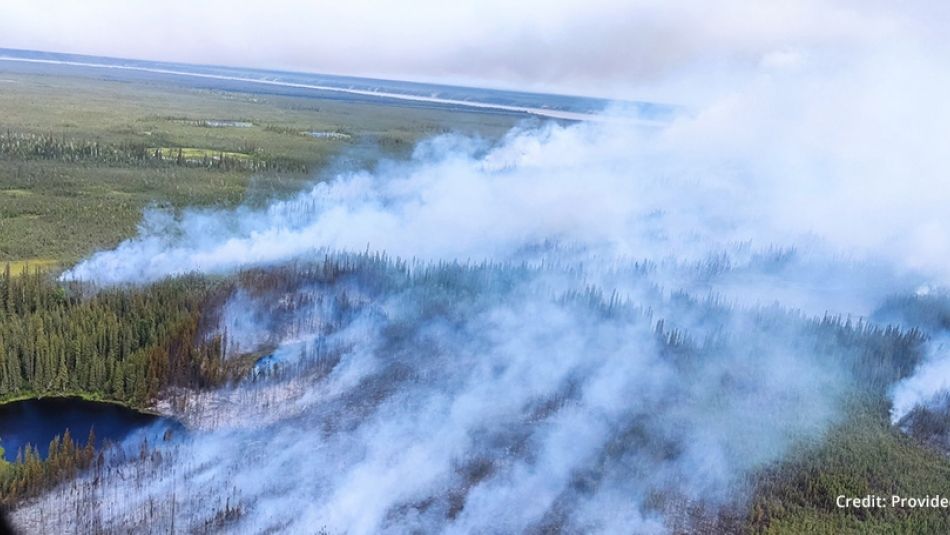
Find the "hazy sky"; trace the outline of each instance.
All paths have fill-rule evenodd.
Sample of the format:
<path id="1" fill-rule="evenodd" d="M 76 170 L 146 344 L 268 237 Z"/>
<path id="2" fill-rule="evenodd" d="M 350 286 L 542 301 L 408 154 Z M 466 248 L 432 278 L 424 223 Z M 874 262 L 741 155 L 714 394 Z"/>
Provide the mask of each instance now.
<path id="1" fill-rule="evenodd" d="M 1 0 L 0 5 L 0 47 L 34 49 L 148 59 L 260 67 L 541 90 L 631 98 L 676 94 L 663 83 L 684 73 L 703 77 L 705 85 L 730 85 L 728 73 L 806 52 L 837 54 L 889 40 L 937 38 L 947 18 L 943 1 L 886 2 L 875 0 L 804 1 L 600 0 L 455 0 L 372 1 L 363 0 L 238 2 L 234 0 L 167 0 L 160 2 L 120 0 Z"/>

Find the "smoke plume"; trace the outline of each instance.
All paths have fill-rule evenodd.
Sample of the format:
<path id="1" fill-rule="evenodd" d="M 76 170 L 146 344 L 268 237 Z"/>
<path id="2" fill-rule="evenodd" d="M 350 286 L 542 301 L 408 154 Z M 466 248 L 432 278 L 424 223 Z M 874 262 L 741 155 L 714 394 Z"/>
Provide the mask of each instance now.
<path id="1" fill-rule="evenodd" d="M 101 505 L 85 519 L 103 527 L 232 524 L 249 533 L 325 529 L 331 532 L 664 532 L 685 528 L 693 512 L 742 507 L 750 476 L 801 444 L 817 440 L 840 417 L 845 398 L 864 384 L 889 387 L 863 365 L 871 350 L 833 337 L 835 328 L 875 333 L 874 328 L 824 317 L 824 313 L 867 315 L 888 296 L 946 284 L 950 275 L 950 190 L 945 183 L 950 155 L 950 110 L 937 104 L 950 87 L 946 66 L 910 44 L 846 57 L 810 56 L 807 50 L 768 56 L 732 92 L 654 129 L 619 120 L 514 130 L 500 142 L 445 136 L 420 144 L 411 160 L 343 174 L 263 209 L 151 211 L 136 237 L 81 262 L 63 276 L 104 284 L 140 284 L 191 272 L 234 276 L 241 282 L 221 312 L 221 329 L 232 332 L 229 352 L 269 351 L 246 381 L 222 390 L 197 394 L 180 413 L 196 432 L 151 459 L 121 464 L 106 486 L 95 486 L 92 475 L 77 485 Z M 930 360 L 893 392 L 897 416 L 948 385 L 944 360 Z M 21 517 L 77 497 L 63 487 L 27 507 Z"/>

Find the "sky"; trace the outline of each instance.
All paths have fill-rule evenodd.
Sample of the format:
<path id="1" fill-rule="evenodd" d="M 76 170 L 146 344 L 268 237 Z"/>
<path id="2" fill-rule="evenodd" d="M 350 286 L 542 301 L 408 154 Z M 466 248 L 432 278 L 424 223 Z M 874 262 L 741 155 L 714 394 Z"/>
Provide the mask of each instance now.
<path id="1" fill-rule="evenodd" d="M 115 0 L 5 0 L 0 3 L 0 47 L 194 63 L 280 69 L 632 99 L 679 100 L 696 96 L 696 83 L 716 92 L 734 87 L 736 73 L 807 54 L 848 55 L 855 49 L 911 39 L 938 44 L 950 10 L 944 2 L 866 0 L 749 2 L 736 0 L 709 2 L 698 0 L 527 0 L 515 3 L 501 0 L 326 1 L 274 0 L 267 2 L 236 2 L 232 0 L 169 0 L 162 2 Z"/>

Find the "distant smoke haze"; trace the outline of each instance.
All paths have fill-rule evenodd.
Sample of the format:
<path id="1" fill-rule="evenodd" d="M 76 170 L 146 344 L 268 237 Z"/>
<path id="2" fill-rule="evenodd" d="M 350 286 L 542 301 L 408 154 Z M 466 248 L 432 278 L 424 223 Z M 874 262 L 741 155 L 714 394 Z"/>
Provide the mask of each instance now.
<path id="1" fill-rule="evenodd" d="M 94 0 L 80 4 L 53 0 L 7 0 L 0 5 L 0 46 L 149 59 L 287 69 L 585 94 L 618 98 L 649 98 L 688 104 L 734 88 L 744 74 L 761 63 L 775 61 L 787 52 L 846 57 L 863 48 L 922 39 L 935 47 L 949 17 L 945 5 L 934 2 L 876 2 L 799 0 L 760 4 L 734 0 L 716 2 L 639 0 L 488 2 L 378 2 L 363 0 L 345 2 L 282 0 L 261 4 L 215 0 L 200 1 L 174 0 L 154 4 L 116 0 Z"/>

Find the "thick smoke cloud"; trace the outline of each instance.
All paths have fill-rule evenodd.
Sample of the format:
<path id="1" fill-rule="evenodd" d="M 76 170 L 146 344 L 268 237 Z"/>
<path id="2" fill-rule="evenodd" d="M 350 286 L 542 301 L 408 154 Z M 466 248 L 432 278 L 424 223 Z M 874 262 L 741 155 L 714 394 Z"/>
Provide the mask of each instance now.
<path id="1" fill-rule="evenodd" d="M 252 379 L 231 388 L 199 395 L 180 413 L 197 433 L 180 444 L 161 448 L 163 460 L 134 460 L 107 474 L 90 474 L 78 484 L 100 507 L 79 513 L 80 524 L 114 529 L 141 526 L 203 526 L 228 506 L 242 510 L 233 527 L 247 532 L 300 531 L 323 526 L 330 532 L 527 532 L 559 527 L 566 532 L 665 532 L 686 521 L 691 511 L 741 505 L 749 474 L 780 459 L 794 445 L 817 437 L 838 418 L 840 402 L 853 387 L 846 364 L 791 313 L 727 308 L 715 301 L 668 296 L 657 287 L 653 269 L 628 269 L 621 278 L 640 298 L 630 302 L 593 293 L 584 270 L 507 264 L 399 266 L 373 255 L 348 255 L 256 272 L 223 310 L 222 325 L 244 325 L 249 317 L 280 318 L 271 330 L 280 343 Z M 77 498 L 77 493 L 64 487 L 22 511 L 22 519 L 43 518 L 30 512 Z M 701 265 L 683 269 L 699 279 L 709 268 Z"/>
<path id="2" fill-rule="evenodd" d="M 204 525 L 221 516 L 246 531 L 296 531 L 324 526 L 331 532 L 531 532 L 558 527 L 567 532 L 664 532 L 682 528 L 691 511 L 742 506 L 749 476 L 800 444 L 816 440 L 841 417 L 843 401 L 860 383 L 847 359 L 853 349 L 826 342 L 807 315 L 831 312 L 867 314 L 888 295 L 947 285 L 950 275 L 950 190 L 947 186 L 950 111 L 936 104 L 950 87 L 945 61 L 909 43 L 839 56 L 791 50 L 765 58 L 733 91 L 654 130 L 616 121 L 515 131 L 498 143 L 444 136 L 421 145 L 410 162 L 394 162 L 374 172 L 347 173 L 264 209 L 152 211 L 137 237 L 80 263 L 64 275 L 105 284 L 144 283 L 191 271 L 223 275 L 251 269 L 250 281 L 276 277 L 293 285 L 245 284 L 221 311 L 221 327 L 237 332 L 231 350 L 273 350 L 248 381 L 198 395 L 179 414 L 198 432 L 153 459 L 125 463 L 99 488 L 91 475 L 76 487 L 100 497 L 101 508 L 87 513 L 101 526 Z M 945 389 L 945 365 L 926 363 L 893 393 L 897 415 Z M 78 495 L 62 487 L 18 513 L 21 520 Z"/>
<path id="3" fill-rule="evenodd" d="M 659 131 L 642 129 L 623 122 L 589 123 L 512 132 L 502 143 L 488 147 L 481 141 L 444 137 L 422 145 L 411 163 L 395 163 L 375 173 L 359 172 L 344 175 L 263 210 L 189 211 L 179 217 L 159 211 L 148 214 L 138 237 L 79 264 L 65 276 L 109 283 L 150 280 L 188 271 L 225 272 L 241 266 L 274 263 L 324 250 L 382 250 L 397 257 L 427 259 L 509 259 L 525 246 L 553 240 L 610 258 L 699 259 L 743 243 L 754 249 L 793 247 L 842 259 L 881 261 L 902 274 L 916 272 L 942 283 L 950 277 L 947 206 L 950 200 L 942 172 L 950 166 L 950 138 L 944 135 L 950 112 L 932 104 L 950 85 L 946 69 L 917 50 L 909 49 L 868 56 L 848 63 L 804 57 L 762 68 L 743 90 L 693 114 L 681 116 Z"/>

